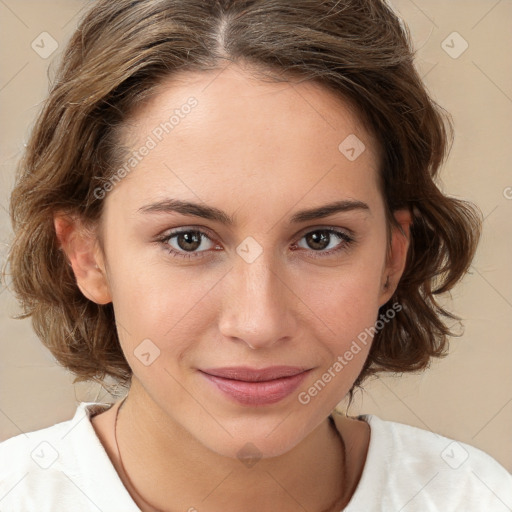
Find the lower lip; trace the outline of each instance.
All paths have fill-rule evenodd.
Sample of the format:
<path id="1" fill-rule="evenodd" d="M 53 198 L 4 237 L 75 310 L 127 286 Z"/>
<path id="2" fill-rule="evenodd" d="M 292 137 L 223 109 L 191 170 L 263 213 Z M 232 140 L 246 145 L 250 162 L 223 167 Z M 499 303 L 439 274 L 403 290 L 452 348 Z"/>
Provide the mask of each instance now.
<path id="1" fill-rule="evenodd" d="M 293 376 L 266 381 L 258 382 L 251 382 L 228 379 L 210 375 L 203 372 L 200 372 L 221 391 L 232 399 L 244 405 L 254 406 L 267 405 L 279 402 L 292 393 L 301 383 L 305 378 L 309 372 L 309 370 Z"/>

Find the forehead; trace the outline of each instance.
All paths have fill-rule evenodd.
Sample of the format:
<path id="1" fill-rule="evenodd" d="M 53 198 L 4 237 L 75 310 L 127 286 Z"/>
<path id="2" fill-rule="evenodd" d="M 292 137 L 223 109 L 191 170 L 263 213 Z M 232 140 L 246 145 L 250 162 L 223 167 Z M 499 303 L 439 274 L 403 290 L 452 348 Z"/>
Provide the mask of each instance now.
<path id="1" fill-rule="evenodd" d="M 305 193 L 307 188 L 335 191 L 340 185 L 352 195 L 363 186 L 375 188 L 378 162 L 378 146 L 372 135 L 368 133 L 350 105 L 332 92 L 313 82 L 277 82 L 259 80 L 248 70 L 231 64 L 222 71 L 178 74 L 162 82 L 151 99 L 134 112 L 121 131 L 121 140 L 128 149 L 127 156 L 144 147 L 150 147 L 138 161 L 125 181 L 137 181 L 137 193 L 153 193 L 170 185 L 185 192 L 210 193 L 209 186 L 227 185 L 232 193 L 260 193 L 263 186 L 284 190 L 296 198 Z"/>
<path id="2" fill-rule="evenodd" d="M 279 128 L 284 135 L 299 137 L 305 133 L 309 136 L 325 135 L 332 131 L 340 135 L 344 132 L 356 133 L 367 142 L 366 146 L 372 154 L 377 148 L 371 133 L 367 133 L 357 113 L 350 103 L 341 96 L 314 81 L 299 82 L 295 79 L 288 81 L 276 82 L 267 77 L 264 81 L 252 68 L 231 64 L 220 70 L 205 72 L 190 72 L 178 73 L 162 81 L 156 88 L 150 99 L 134 111 L 124 125 L 124 135 L 134 137 L 150 133 L 175 116 L 171 123 L 174 137 L 191 134 L 192 129 L 199 136 L 202 127 L 223 129 L 216 136 L 225 133 L 226 137 L 238 134 L 241 126 L 260 136 Z M 186 105 L 193 100 L 197 105 L 191 108 Z M 298 116 L 301 122 L 296 124 Z"/>

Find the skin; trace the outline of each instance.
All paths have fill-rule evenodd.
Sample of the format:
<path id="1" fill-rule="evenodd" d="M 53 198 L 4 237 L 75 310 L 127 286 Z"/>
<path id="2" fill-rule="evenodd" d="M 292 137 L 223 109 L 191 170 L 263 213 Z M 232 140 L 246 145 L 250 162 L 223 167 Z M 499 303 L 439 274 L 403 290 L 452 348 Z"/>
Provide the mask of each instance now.
<path id="1" fill-rule="evenodd" d="M 118 419 L 117 434 L 122 460 L 131 482 L 144 499 L 161 510 L 255 511 L 268 510 L 295 511 L 300 508 L 322 512 L 344 491 L 343 504 L 348 502 L 357 485 L 365 462 L 370 433 L 366 422 L 339 416 L 336 422 L 346 444 L 348 471 L 343 474 L 340 442 L 326 418 L 349 391 L 360 372 L 370 348 L 370 342 L 305 406 L 297 399 L 300 392 L 308 390 L 365 329 L 376 324 L 379 307 L 390 299 L 403 272 L 409 243 L 410 212 L 394 212 L 405 233 L 393 227 L 388 254 L 384 202 L 377 184 L 378 145 L 346 103 L 314 83 L 266 83 L 253 78 L 248 69 L 232 64 L 219 73 L 188 73 L 163 83 L 155 97 L 132 116 L 122 132 L 123 143 L 133 150 L 141 147 L 151 131 L 194 95 L 199 104 L 106 195 L 101 227 L 105 251 L 100 250 L 96 233 L 84 230 L 78 220 L 56 214 L 55 228 L 84 296 L 100 304 L 113 303 L 122 350 L 133 371 L 132 386 Z M 301 366 L 312 369 L 298 389 L 278 403 L 257 407 L 241 405 L 224 396 L 197 369 L 227 366 L 265 367 L 279 364 Z M 169 198 L 205 203 L 236 217 L 234 225 L 178 213 L 139 213 L 141 206 Z M 117 405 L 93 418 L 93 425 L 128 490 L 142 510 L 147 510 L 120 469 L 113 433 Z M 368 205 L 369 211 L 351 210 L 294 225 L 288 221 L 295 212 L 341 200 L 360 200 Z M 189 259 L 173 257 L 165 248 L 171 247 L 187 255 L 186 240 L 154 241 L 175 228 L 200 230 L 209 235 L 190 250 L 200 257 Z M 355 134 L 367 147 L 355 161 L 348 160 L 337 147 L 349 134 Z M 333 235 L 318 249 L 310 235 L 326 228 L 353 232 L 355 242 L 349 245 Z M 145 338 L 158 347 L 161 353 L 148 367 L 133 352 Z M 251 469 L 240 463 L 236 453 L 248 442 L 256 446 L 262 458 Z M 250 236 L 263 251 L 254 261 L 248 262 L 235 251 Z M 320 255 L 338 247 L 336 254 Z"/>

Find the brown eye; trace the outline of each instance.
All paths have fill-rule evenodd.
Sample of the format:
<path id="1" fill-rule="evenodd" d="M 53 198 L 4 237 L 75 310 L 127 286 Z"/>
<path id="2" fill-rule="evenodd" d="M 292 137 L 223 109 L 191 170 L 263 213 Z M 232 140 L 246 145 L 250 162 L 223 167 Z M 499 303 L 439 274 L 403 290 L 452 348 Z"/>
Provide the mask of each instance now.
<path id="1" fill-rule="evenodd" d="M 324 256 L 333 254 L 346 248 L 355 240 L 344 232 L 329 228 L 319 229 L 306 233 L 301 240 L 305 240 L 305 244 L 306 246 L 298 244 L 299 247 L 312 250 L 310 252 L 319 253 L 318 256 Z"/>
<path id="2" fill-rule="evenodd" d="M 205 247 L 203 241 L 207 239 L 213 246 L 213 243 L 206 233 L 198 230 L 189 230 L 191 229 L 171 232 L 159 240 L 164 244 L 167 251 L 174 256 L 179 257 L 188 258 L 201 257 L 203 253 L 207 251 L 213 247 Z M 201 246 L 203 250 L 198 250 Z"/>
<path id="3" fill-rule="evenodd" d="M 331 234 L 326 231 L 316 231 L 312 232 L 305 236 L 306 241 L 310 248 L 320 250 L 324 249 L 328 246 L 330 241 L 332 237 Z"/>
<path id="4" fill-rule="evenodd" d="M 194 251 L 198 249 L 201 244 L 202 240 L 201 234 L 197 231 L 193 232 L 191 231 L 189 232 L 182 232 L 175 235 L 176 241 L 179 248 L 188 251 Z"/>

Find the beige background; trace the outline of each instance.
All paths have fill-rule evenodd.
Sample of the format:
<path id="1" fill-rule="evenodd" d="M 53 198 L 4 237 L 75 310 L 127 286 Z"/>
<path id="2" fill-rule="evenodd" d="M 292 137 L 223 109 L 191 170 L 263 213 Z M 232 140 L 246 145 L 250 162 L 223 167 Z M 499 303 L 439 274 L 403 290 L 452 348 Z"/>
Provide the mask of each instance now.
<path id="1" fill-rule="evenodd" d="M 470 274 L 447 301 L 449 307 L 464 318 L 465 334 L 452 341 L 450 355 L 423 374 L 399 377 L 386 376 L 369 383 L 364 394 L 359 394 L 349 414 L 372 413 L 384 418 L 427 429 L 483 449 L 512 472 L 512 268 L 511 263 L 512 215 L 512 62 L 510 58 L 512 7 L 510 0 L 392 0 L 392 4 L 410 27 L 417 50 L 417 65 L 433 97 L 453 115 L 456 132 L 455 143 L 443 173 L 443 188 L 448 194 L 476 201 L 485 216 L 484 235 Z M 56 1 L 1 0 L 0 5 L 1 70 L 0 83 L 1 130 L 0 221 L 0 242 L 2 261 L 11 235 L 7 212 L 9 192 L 13 184 L 13 168 L 48 86 L 47 72 L 49 64 L 58 56 L 87 2 L 74 0 Z M 0 441 L 21 433 L 45 427 L 72 418 L 78 401 L 94 400 L 111 401 L 96 385 L 72 385 L 72 375 L 59 366 L 33 333 L 29 320 L 16 320 L 9 318 L 19 310 L 9 290 L 1 287 L 0 295 Z M 45 60 L 30 45 L 43 32 L 48 32 L 59 44 L 58 50 Z M 465 42 L 469 45 L 465 52 L 454 58 Z"/>

